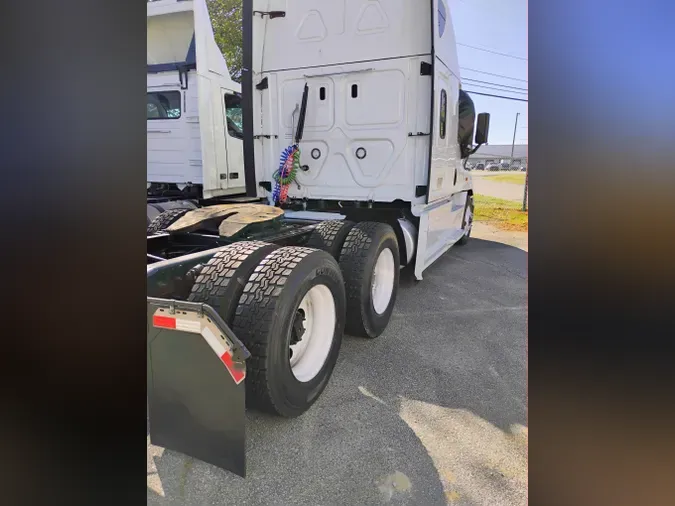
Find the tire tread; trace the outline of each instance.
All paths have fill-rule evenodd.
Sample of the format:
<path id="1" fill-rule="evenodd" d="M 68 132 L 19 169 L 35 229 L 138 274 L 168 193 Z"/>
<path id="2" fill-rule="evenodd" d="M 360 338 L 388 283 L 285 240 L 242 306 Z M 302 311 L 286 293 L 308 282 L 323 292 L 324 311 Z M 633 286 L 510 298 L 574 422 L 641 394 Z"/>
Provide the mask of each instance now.
<path id="1" fill-rule="evenodd" d="M 192 209 L 179 208 L 177 209 L 172 209 L 164 211 L 154 218 L 147 227 L 147 235 L 154 235 L 164 230 L 189 211 Z"/>
<path id="2" fill-rule="evenodd" d="M 294 268 L 308 255 L 316 250 L 305 247 L 290 246 L 277 249 L 265 257 L 250 277 L 240 298 L 233 321 L 233 331 L 251 352 L 251 356 L 247 361 L 246 401 L 248 406 L 268 413 L 285 415 L 284 410 L 276 404 L 270 393 L 271 389 L 271 379 L 266 368 L 268 347 L 274 334 L 273 324 L 277 302 L 283 291 L 285 285 Z"/>
<path id="3" fill-rule="evenodd" d="M 230 245 L 219 251 L 201 268 L 188 297 L 188 301 L 206 303 L 214 308 L 221 316 L 229 326 L 232 322 L 232 317 L 240 296 L 251 272 L 257 266 L 259 261 L 276 248 L 276 245 L 258 241 L 242 241 Z"/>
<path id="4" fill-rule="evenodd" d="M 355 223 L 347 220 L 329 220 L 321 223 L 314 229 L 307 243 L 307 246 L 322 250 L 330 253 L 338 261 L 345 240 L 349 232 L 355 225 Z"/>
<path id="5" fill-rule="evenodd" d="M 373 243 L 373 239 L 380 233 L 391 235 L 397 243 L 395 233 L 389 225 L 379 222 L 360 222 L 351 229 L 344 242 L 340 256 L 339 262 L 344 277 L 347 301 L 347 310 L 346 333 L 356 336 L 374 337 L 377 333 L 371 329 L 364 311 L 367 301 L 363 299 L 362 286 L 368 261 L 371 254 L 370 249 Z M 398 255 L 398 248 L 394 253 Z M 395 298 L 396 292 L 391 297 Z"/>

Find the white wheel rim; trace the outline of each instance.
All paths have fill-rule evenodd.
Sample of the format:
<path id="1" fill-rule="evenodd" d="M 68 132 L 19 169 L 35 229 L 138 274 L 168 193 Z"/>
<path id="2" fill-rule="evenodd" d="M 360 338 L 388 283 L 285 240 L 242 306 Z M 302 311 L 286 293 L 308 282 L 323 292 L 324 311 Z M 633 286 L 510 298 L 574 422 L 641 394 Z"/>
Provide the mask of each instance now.
<path id="1" fill-rule="evenodd" d="M 467 204 L 467 206 L 465 216 L 465 230 L 463 234 L 468 235 L 471 229 L 472 225 L 472 210 L 470 204 Z"/>
<path id="2" fill-rule="evenodd" d="M 292 372 L 299 382 L 308 382 L 315 378 L 325 364 L 333 343 L 336 321 L 336 308 L 334 298 L 329 288 L 324 285 L 316 285 L 305 294 L 298 308 L 304 312 L 303 333 L 299 341 L 295 344 L 290 345 L 290 364 Z"/>
<path id="3" fill-rule="evenodd" d="M 379 255 L 376 262 L 373 275 L 371 290 L 371 296 L 374 309 L 377 314 L 383 314 L 389 305 L 393 291 L 395 275 L 395 265 L 393 253 L 389 248 L 385 248 Z"/>

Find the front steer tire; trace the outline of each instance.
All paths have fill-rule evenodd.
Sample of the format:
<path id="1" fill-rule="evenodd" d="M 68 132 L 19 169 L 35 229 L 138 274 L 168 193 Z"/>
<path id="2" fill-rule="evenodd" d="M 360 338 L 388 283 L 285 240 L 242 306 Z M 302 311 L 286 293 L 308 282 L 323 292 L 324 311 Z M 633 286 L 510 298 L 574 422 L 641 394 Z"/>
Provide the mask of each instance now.
<path id="1" fill-rule="evenodd" d="M 378 337 L 385 329 L 390 319 L 396 299 L 400 275 L 399 271 L 400 263 L 398 242 L 393 228 L 388 224 L 376 222 L 360 222 L 352 228 L 346 238 L 341 251 L 339 263 L 344 277 L 347 297 L 347 314 L 346 331 L 349 335 L 372 338 Z M 387 281 L 391 286 L 390 298 L 383 303 L 373 298 L 373 285 L 376 264 L 381 255 L 389 256 L 388 260 Z"/>
<path id="2" fill-rule="evenodd" d="M 471 233 L 473 223 L 474 209 L 474 205 L 473 196 L 467 196 L 467 201 L 465 205 L 464 214 L 462 220 L 462 229 L 464 233 L 460 239 L 458 240 L 456 244 L 461 246 L 467 244 L 469 240 Z"/>

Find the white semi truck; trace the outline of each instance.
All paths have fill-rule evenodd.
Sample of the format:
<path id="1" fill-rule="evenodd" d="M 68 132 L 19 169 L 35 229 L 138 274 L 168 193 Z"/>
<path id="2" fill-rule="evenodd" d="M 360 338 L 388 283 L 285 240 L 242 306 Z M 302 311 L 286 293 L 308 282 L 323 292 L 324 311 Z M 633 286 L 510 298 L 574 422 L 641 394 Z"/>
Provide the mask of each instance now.
<path id="1" fill-rule="evenodd" d="M 244 405 L 291 418 L 309 409 L 330 378 L 344 332 L 375 339 L 386 329 L 395 303 L 400 269 L 407 266 L 419 281 L 425 269 L 453 245 L 466 243 L 471 231 L 473 207 L 471 174 L 464 168 L 469 154 L 487 141 L 489 114 L 479 114 L 474 138 L 475 112 L 461 84 L 450 11 L 445 0 L 243 0 L 243 71 L 241 87 L 231 79 L 225 61 L 214 40 L 206 0 L 148 0 L 148 198 L 156 213 L 148 228 L 148 387 L 152 441 L 244 475 Z"/>

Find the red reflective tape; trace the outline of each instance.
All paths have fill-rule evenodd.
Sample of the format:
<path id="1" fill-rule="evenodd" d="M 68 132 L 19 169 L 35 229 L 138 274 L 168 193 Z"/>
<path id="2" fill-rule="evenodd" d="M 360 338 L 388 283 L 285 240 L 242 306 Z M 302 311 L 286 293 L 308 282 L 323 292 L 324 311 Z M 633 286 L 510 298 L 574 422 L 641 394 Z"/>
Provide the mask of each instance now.
<path id="1" fill-rule="evenodd" d="M 154 315 L 153 318 L 153 325 L 156 327 L 175 329 L 176 327 L 176 319 L 174 318 L 164 316 Z"/>
<path id="2" fill-rule="evenodd" d="M 225 352 L 220 358 L 225 365 L 237 385 L 241 383 L 245 377 L 245 371 L 240 370 L 236 368 L 231 356 L 229 352 Z"/>

